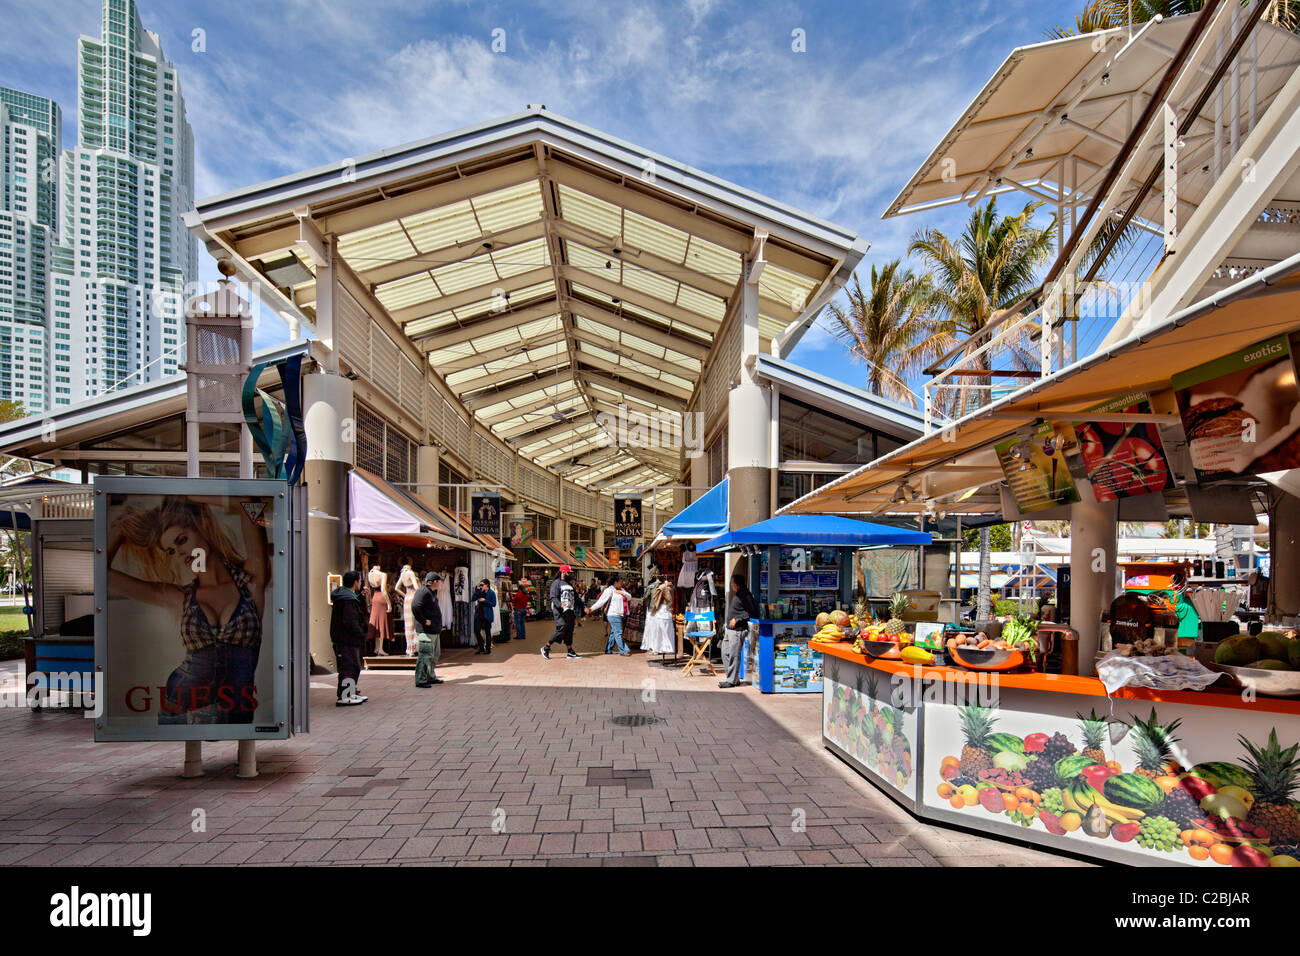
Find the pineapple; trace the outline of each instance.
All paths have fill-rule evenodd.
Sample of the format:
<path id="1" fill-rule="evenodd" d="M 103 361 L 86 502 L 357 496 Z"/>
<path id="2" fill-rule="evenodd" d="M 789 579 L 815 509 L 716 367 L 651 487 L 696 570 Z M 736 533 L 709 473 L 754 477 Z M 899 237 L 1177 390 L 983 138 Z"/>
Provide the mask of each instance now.
<path id="1" fill-rule="evenodd" d="M 1170 758 L 1174 747 L 1179 741 L 1174 732 L 1181 722 L 1181 718 L 1166 725 L 1160 725 L 1154 707 L 1147 721 L 1136 718 L 1130 726 L 1134 735 L 1133 744 L 1138 761 L 1137 773 L 1152 779 L 1178 772 L 1178 764 Z"/>
<path id="2" fill-rule="evenodd" d="M 1243 762 L 1253 778 L 1252 790 L 1256 798 L 1247 816 L 1247 822 L 1267 829 L 1271 844 L 1300 844 L 1300 815 L 1290 801 L 1300 775 L 1300 760 L 1297 756 L 1300 744 L 1294 744 L 1285 750 L 1280 748 L 1275 727 L 1271 732 L 1267 746 L 1262 748 L 1257 747 L 1239 735 L 1238 739 L 1249 755 Z"/>
<path id="3" fill-rule="evenodd" d="M 959 766 L 960 775 L 977 781 L 981 772 L 989 769 L 993 766 L 991 752 L 987 744 L 995 719 L 992 715 L 992 708 L 971 705 L 958 708 L 960 723 L 965 742 L 962 751 Z"/>
<path id="4" fill-rule="evenodd" d="M 1107 763 L 1106 755 L 1103 748 L 1106 735 L 1106 719 L 1096 715 L 1094 708 L 1087 717 L 1081 714 L 1075 714 L 1082 724 L 1084 747 L 1082 754 L 1099 763 Z"/>
<path id="5" fill-rule="evenodd" d="M 901 635 L 906 630 L 901 617 L 909 610 L 909 603 L 905 593 L 898 592 L 893 594 L 889 602 L 889 619 L 883 629 L 884 633 L 891 636 Z"/>

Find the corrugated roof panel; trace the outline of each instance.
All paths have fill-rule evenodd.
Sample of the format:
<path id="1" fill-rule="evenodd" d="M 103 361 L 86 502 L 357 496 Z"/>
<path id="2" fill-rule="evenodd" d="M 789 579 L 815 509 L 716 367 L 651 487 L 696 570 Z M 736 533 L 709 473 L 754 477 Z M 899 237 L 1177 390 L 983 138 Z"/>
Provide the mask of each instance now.
<path id="1" fill-rule="evenodd" d="M 471 241 L 481 235 L 471 204 L 466 199 L 415 215 L 409 216 L 401 220 L 412 240 L 421 252 L 440 249 Z"/>
<path id="2" fill-rule="evenodd" d="M 778 337 L 787 328 L 786 323 L 782 321 L 760 313 L 759 320 L 760 341 L 766 345 L 772 339 Z"/>
<path id="3" fill-rule="evenodd" d="M 700 291 L 689 285 L 682 285 L 677 300 L 677 304 L 695 313 L 720 323 L 725 316 L 726 308 L 725 300 L 707 293 Z"/>
<path id="4" fill-rule="evenodd" d="M 678 282 L 668 279 L 628 262 L 624 264 L 623 275 L 623 284 L 634 289 L 671 303 L 676 301 L 677 291 L 680 286 Z"/>
<path id="5" fill-rule="evenodd" d="M 493 283 L 500 279 L 489 256 L 483 256 L 439 268 L 433 271 L 433 276 L 442 295 L 450 295 L 463 290 Z"/>
<path id="6" fill-rule="evenodd" d="M 424 302 L 437 297 L 439 291 L 426 272 L 417 274 L 376 287 L 375 295 L 384 307 L 390 311 Z M 410 335 L 410 327 L 408 323 L 407 330 Z"/>
<path id="7" fill-rule="evenodd" d="M 382 224 L 340 236 L 338 246 L 340 255 L 359 271 L 390 261 L 411 256 L 417 251 L 407 238 L 399 223 L 387 222 Z"/>
<path id="8" fill-rule="evenodd" d="M 622 210 L 618 206 L 562 185 L 559 191 L 560 195 L 559 212 L 563 220 L 593 231 L 603 238 L 616 239 L 621 233 Z"/>
<path id="9" fill-rule="evenodd" d="M 659 359 L 663 359 L 667 351 L 664 346 L 641 338 L 625 330 L 620 330 L 618 340 L 623 344 Z"/>
<path id="10" fill-rule="evenodd" d="M 554 283 L 549 280 L 544 282 L 512 292 L 509 297 L 509 302 L 512 306 L 519 307 L 531 301 L 554 294 Z M 456 316 L 468 319 L 491 316 L 505 300 L 499 300 L 489 297 L 466 305 L 454 310 Z"/>
<path id="11" fill-rule="evenodd" d="M 541 318 L 517 327 L 515 330 L 521 339 L 526 341 L 559 330 L 561 323 L 560 316 L 557 314 L 553 316 Z"/>
<path id="12" fill-rule="evenodd" d="M 409 321 L 402 326 L 404 331 L 409 337 L 426 332 L 450 327 L 456 325 L 456 318 L 452 312 L 442 312 L 428 317 Z"/>
<path id="13" fill-rule="evenodd" d="M 589 288 L 578 283 L 573 283 L 573 287 L 576 291 L 580 291 L 583 295 L 596 301 L 609 304 L 613 303 L 613 297 Z"/>
<path id="14" fill-rule="evenodd" d="M 476 353 L 471 343 L 457 343 L 448 347 L 429 351 L 426 355 L 426 360 L 437 369 L 440 364 L 470 357 Z"/>
<path id="15" fill-rule="evenodd" d="M 618 281 L 620 263 L 614 262 L 610 255 L 601 253 L 597 251 L 572 240 L 566 240 L 566 247 L 567 257 L 569 265 L 599 274 L 608 273 L 605 277 L 613 281 Z M 610 269 L 605 268 L 606 262 L 612 262 L 614 267 Z"/>
<path id="16" fill-rule="evenodd" d="M 760 296 L 779 302 L 796 311 L 802 311 L 817 283 L 813 279 L 776 266 L 769 263 L 765 268 L 760 279 Z"/>
<path id="17" fill-rule="evenodd" d="M 683 262 L 690 238 L 689 234 L 628 210 L 625 214 L 623 238 L 631 247 L 642 249 L 659 257 L 678 263 Z"/>
<path id="18" fill-rule="evenodd" d="M 496 232 L 541 219 L 544 211 L 539 184 L 533 180 L 525 183 L 495 191 L 471 200 L 479 222 L 484 232 Z"/>
<path id="19" fill-rule="evenodd" d="M 710 275 L 725 281 L 734 282 L 739 279 L 741 272 L 741 255 L 726 248 L 692 235 L 684 264 L 695 271 Z"/>
<path id="20" fill-rule="evenodd" d="M 539 238 L 492 254 L 491 258 L 500 274 L 504 278 L 544 266 L 551 265 L 549 250 L 544 239 Z"/>

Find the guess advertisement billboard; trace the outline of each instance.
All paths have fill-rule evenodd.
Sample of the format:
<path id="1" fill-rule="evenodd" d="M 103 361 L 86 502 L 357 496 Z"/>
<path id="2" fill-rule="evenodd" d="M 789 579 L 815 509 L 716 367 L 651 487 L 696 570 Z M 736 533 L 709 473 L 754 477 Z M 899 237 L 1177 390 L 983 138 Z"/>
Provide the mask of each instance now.
<path id="1" fill-rule="evenodd" d="M 287 506 L 284 482 L 246 479 L 99 478 L 95 496 L 96 566 L 96 666 L 101 669 L 101 712 L 96 721 L 96 740 L 197 740 L 288 737 L 289 733 Z"/>

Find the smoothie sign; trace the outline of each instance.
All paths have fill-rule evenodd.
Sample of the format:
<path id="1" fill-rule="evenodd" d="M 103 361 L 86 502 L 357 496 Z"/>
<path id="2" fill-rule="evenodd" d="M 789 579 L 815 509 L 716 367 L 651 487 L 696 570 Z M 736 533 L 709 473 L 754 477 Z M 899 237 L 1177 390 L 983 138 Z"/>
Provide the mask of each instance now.
<path id="1" fill-rule="evenodd" d="M 1291 469 L 1300 466 L 1300 397 L 1288 339 L 1281 335 L 1172 377 L 1172 381 L 1194 468 L 1199 481 Z"/>
<path id="2" fill-rule="evenodd" d="M 1163 491 L 1170 484 L 1170 473 L 1158 427 L 1153 423 L 1128 424 L 1109 422 L 1091 422 L 1075 426 L 1083 463 L 1096 500 L 1105 501 Z M 1139 392 L 1108 402 L 1090 410 L 1098 413 L 1147 414 L 1151 411 L 1149 396 Z"/>
<path id="3" fill-rule="evenodd" d="M 1040 511 L 1078 502 L 1080 498 L 1064 457 L 1065 438 L 1050 424 L 1044 424 L 1032 437 L 1011 439 L 995 445 L 996 453 L 1018 508 L 1025 513 Z"/>

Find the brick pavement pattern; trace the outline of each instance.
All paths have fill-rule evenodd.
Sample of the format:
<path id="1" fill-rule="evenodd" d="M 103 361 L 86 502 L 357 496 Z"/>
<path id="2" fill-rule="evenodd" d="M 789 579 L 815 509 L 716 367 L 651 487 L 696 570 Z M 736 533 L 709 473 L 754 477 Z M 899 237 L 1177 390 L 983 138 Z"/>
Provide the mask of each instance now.
<path id="1" fill-rule="evenodd" d="M 603 624 L 582 623 L 575 641 L 581 660 L 543 659 L 537 651 L 551 624 L 532 622 L 527 640 L 502 644 L 486 659 L 466 650 L 449 650 L 438 670 L 445 684 L 417 689 L 409 672 L 364 672 L 359 686 L 371 699 L 361 707 L 335 708 L 332 677 L 313 679 L 311 734 L 258 745 L 259 778 L 236 779 L 233 742 L 205 745 L 203 779 L 182 780 L 180 744 L 94 744 L 89 720 L 75 713 L 0 707 L 0 864 L 62 865 L 162 864 L 631 865 L 690 866 L 775 865 L 1079 865 L 1077 861 L 915 820 L 820 746 L 820 695 L 762 695 L 750 687 L 719 691 L 714 678 L 651 665 L 647 655 L 605 656 Z M 610 719 L 635 713 L 658 718 L 645 726 L 619 726 Z M 9 662 L 4 676 L 21 682 L 21 663 Z"/>

